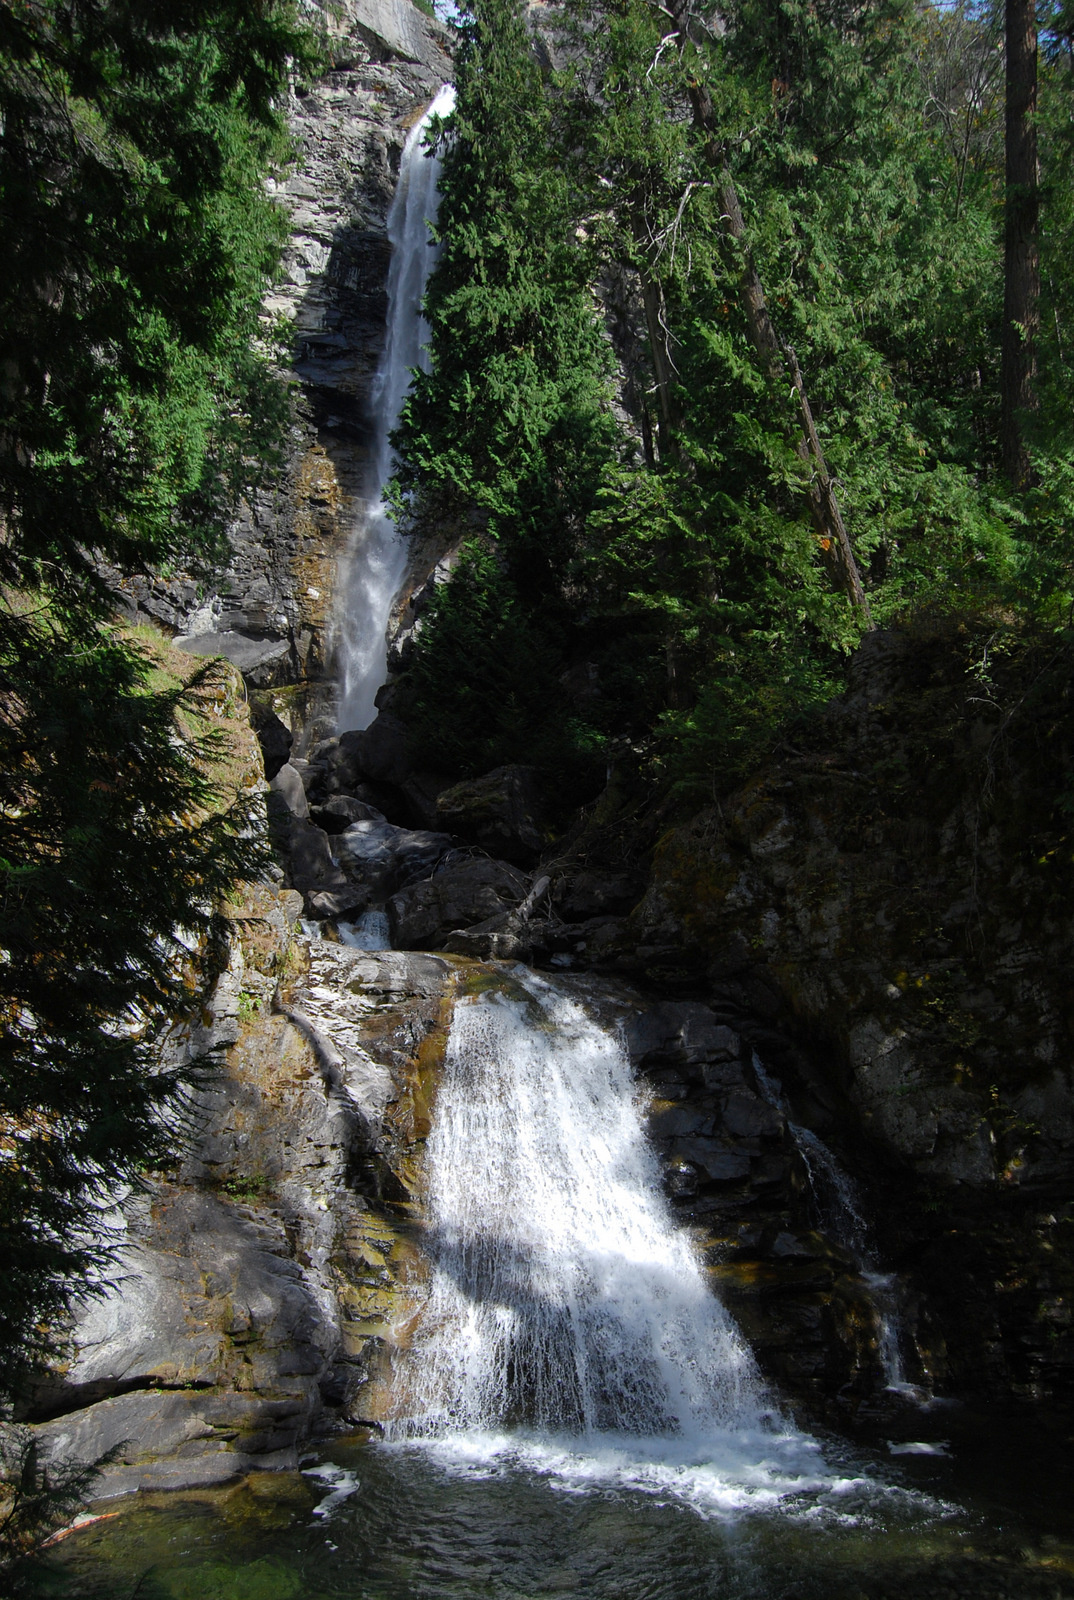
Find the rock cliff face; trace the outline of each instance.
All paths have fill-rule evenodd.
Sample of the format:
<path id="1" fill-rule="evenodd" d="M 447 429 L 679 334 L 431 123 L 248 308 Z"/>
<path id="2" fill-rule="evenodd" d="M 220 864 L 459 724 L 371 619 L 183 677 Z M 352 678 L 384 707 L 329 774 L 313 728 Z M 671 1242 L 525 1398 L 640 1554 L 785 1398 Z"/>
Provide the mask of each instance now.
<path id="1" fill-rule="evenodd" d="M 131 607 L 173 631 L 191 652 L 225 655 L 239 667 L 251 689 L 273 689 L 272 704 L 295 729 L 298 755 L 310 741 L 334 731 L 333 639 L 338 587 L 360 512 L 369 443 L 367 396 L 383 345 L 389 255 L 386 221 L 405 133 L 451 74 L 448 32 L 406 0 L 347 0 L 324 10 L 332 69 L 295 97 L 291 110 L 296 153 L 292 172 L 278 184 L 293 227 L 280 282 L 266 304 L 266 315 L 284 320 L 293 329 L 294 371 L 300 384 L 285 471 L 277 482 L 250 495 L 230 533 L 231 556 L 226 570 L 209 590 L 191 576 L 132 581 L 125 586 Z"/>
<path id="2" fill-rule="evenodd" d="M 191 1106 L 195 1135 L 184 1160 L 123 1205 L 126 1244 L 115 1289 L 87 1303 L 77 1323 L 75 1358 L 37 1397 L 32 1412 L 44 1445 L 65 1460 L 91 1461 L 118 1445 L 118 1457 L 103 1476 L 103 1493 L 219 1482 L 250 1470 L 297 1467 L 301 1450 L 318 1431 L 339 1421 L 377 1421 L 379 1384 L 387 1351 L 405 1323 L 405 1298 L 431 1079 L 443 1040 L 454 973 L 443 959 L 393 952 L 370 954 L 296 935 L 297 894 L 264 886 L 249 890 L 229 968 L 220 981 L 205 1032 L 175 1045 L 214 1057 L 219 1065 Z"/>
<path id="3" fill-rule="evenodd" d="M 918 1309 L 918 1359 L 941 1383 L 1071 1399 L 1074 1358 L 1071 1294 L 1074 1289 L 1074 1086 L 1071 1075 L 1070 951 L 1074 945 L 1065 780 L 1074 736 L 1066 662 L 1053 641 L 988 665 L 987 641 L 918 631 L 869 638 L 853 663 L 849 692 L 829 710 L 809 749 L 775 759 L 724 804 L 665 836 L 656 849 L 649 889 L 633 916 L 623 962 L 651 984 L 705 994 L 720 1019 L 742 1026 L 763 1053 L 778 1062 L 799 1119 L 831 1141 L 866 1185 L 885 1257 L 905 1273 Z"/>

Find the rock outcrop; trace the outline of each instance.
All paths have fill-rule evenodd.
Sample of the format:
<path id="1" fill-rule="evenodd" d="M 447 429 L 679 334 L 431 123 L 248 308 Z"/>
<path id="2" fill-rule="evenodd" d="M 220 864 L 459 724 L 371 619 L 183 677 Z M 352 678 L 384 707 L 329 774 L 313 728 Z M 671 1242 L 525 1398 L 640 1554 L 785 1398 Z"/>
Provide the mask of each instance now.
<path id="1" fill-rule="evenodd" d="M 1071 1073 L 1070 953 L 1074 940 L 1064 778 L 1074 747 L 1068 680 L 1053 642 L 1014 649 L 982 678 L 972 637 L 922 630 L 868 637 L 852 665 L 849 688 L 802 751 L 785 752 L 721 804 L 659 840 L 647 893 L 631 918 L 621 964 L 636 977 L 666 992 L 704 995 L 720 1020 L 742 1029 L 786 1081 L 799 1119 L 831 1141 L 867 1187 L 886 1259 L 903 1270 L 920 1311 L 919 1358 L 942 1383 L 1038 1397 L 1074 1394 L 1074 1207 L 1074 1084 Z"/>
<path id="2" fill-rule="evenodd" d="M 251 490 L 229 535 L 231 554 L 226 569 L 208 590 L 195 575 L 130 579 L 122 587 L 131 609 L 164 625 L 192 653 L 224 655 L 241 670 L 265 717 L 278 714 L 295 734 L 294 755 L 333 731 L 335 694 L 333 656 L 337 592 L 361 509 L 369 446 L 368 392 L 383 346 L 390 251 L 385 224 L 406 131 L 451 75 L 449 37 L 442 25 L 406 0 L 344 0 L 324 10 L 331 70 L 295 95 L 290 114 L 296 149 L 293 169 L 279 180 L 278 196 L 290 214 L 292 229 L 280 281 L 266 302 L 265 313 L 293 329 L 294 371 L 300 382 L 285 471 L 276 480 Z"/>
<path id="3" fill-rule="evenodd" d="M 249 890 L 230 967 L 219 983 L 211 1018 L 199 1036 L 175 1041 L 175 1049 L 213 1055 L 220 1065 L 190 1106 L 196 1134 L 182 1162 L 122 1205 L 125 1243 L 114 1287 L 86 1303 L 76 1325 L 74 1360 L 37 1394 L 32 1410 L 43 1447 L 65 1461 L 88 1461 L 117 1450 L 100 1486 L 106 1496 L 135 1488 L 205 1485 L 253 1470 L 295 1467 L 309 1440 L 341 1419 L 377 1422 L 385 1354 L 405 1323 L 406 1284 L 413 1254 L 409 1236 L 420 1179 L 421 1146 L 428 1130 L 430 1082 L 443 1040 L 453 976 L 447 962 L 430 956 L 364 952 L 296 935 L 299 895 L 263 886 Z"/>

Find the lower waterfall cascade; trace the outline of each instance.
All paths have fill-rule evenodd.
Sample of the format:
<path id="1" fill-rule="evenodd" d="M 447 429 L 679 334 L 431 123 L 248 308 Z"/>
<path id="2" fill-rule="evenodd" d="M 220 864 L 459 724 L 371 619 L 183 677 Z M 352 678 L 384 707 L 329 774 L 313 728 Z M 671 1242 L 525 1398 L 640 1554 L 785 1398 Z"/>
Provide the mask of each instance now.
<path id="1" fill-rule="evenodd" d="M 457 1002 L 426 1153 L 426 1242 L 432 1270 L 417 1330 L 398 1362 L 389 1441 L 424 1441 L 463 1458 L 521 1454 L 565 1478 L 606 1475 L 724 1509 L 836 1488 L 815 1442 L 782 1419 L 735 1324 L 706 1281 L 687 1234 L 672 1217 L 642 1122 L 642 1103 L 625 1048 L 561 985 L 522 967 L 512 967 L 500 987 Z"/>
<path id="2" fill-rule="evenodd" d="M 589 978 L 549 977 L 517 963 L 456 967 L 454 1007 L 425 1126 L 423 1204 L 406 1208 L 407 1302 L 386 1346 L 395 1352 L 378 1424 L 327 1437 L 292 1471 L 172 1496 L 135 1496 L 65 1539 L 56 1558 L 99 1594 L 101 1579 L 155 1600 L 563 1600 L 952 1600 L 1072 1600 L 1050 1543 L 1031 1551 L 1033 1518 L 981 1500 L 970 1472 L 952 1498 L 952 1474 L 983 1439 L 1009 1439 L 1005 1426 L 967 1434 L 952 1454 L 946 1441 L 959 1427 L 956 1414 L 914 1412 L 912 1435 L 864 1446 L 796 1427 L 768 1392 L 746 1341 L 710 1287 L 699 1257 L 661 1189 L 659 1160 L 644 1131 L 647 1096 L 610 1015 L 622 1015 L 623 994 Z M 306 1029 L 344 1072 L 346 1050 L 360 1072 L 353 1022 L 381 1000 L 412 960 L 426 976 L 443 959 L 400 952 L 365 954 L 378 937 L 371 927 L 352 948 L 308 934 L 313 975 Z"/>

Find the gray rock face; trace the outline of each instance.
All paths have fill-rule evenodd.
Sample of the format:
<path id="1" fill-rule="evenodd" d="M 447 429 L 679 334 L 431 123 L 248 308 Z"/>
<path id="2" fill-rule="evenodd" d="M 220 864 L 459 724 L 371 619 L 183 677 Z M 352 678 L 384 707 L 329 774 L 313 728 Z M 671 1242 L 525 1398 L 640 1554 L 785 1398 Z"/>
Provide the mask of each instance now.
<path id="1" fill-rule="evenodd" d="M 309 818 L 309 807 L 301 777 L 297 771 L 289 762 L 284 762 L 270 781 L 270 789 L 281 796 L 282 800 L 293 817 L 304 820 Z"/>
<path id="2" fill-rule="evenodd" d="M 334 857 L 352 881 L 365 887 L 371 899 L 383 900 L 395 885 L 396 873 L 396 860 L 393 846 L 396 829 L 389 823 L 364 820 L 351 825 L 334 841 Z"/>
<path id="3" fill-rule="evenodd" d="M 280 769 L 289 759 L 293 738 L 291 731 L 274 713 L 262 718 L 255 728 L 262 754 L 265 777 L 270 783 Z"/>
<path id="4" fill-rule="evenodd" d="M 448 835 L 396 827 L 383 821 L 359 820 L 346 828 L 333 844 L 335 858 L 352 883 L 367 889 L 371 900 L 382 901 L 397 888 L 430 875 L 440 860 L 453 846 Z"/>
<path id="5" fill-rule="evenodd" d="M 293 328 L 294 370 L 302 386 L 282 479 L 252 485 L 230 534 L 231 556 L 226 570 L 208 595 L 194 576 L 124 580 L 120 592 L 131 609 L 165 624 L 194 653 L 223 654 L 241 668 L 248 684 L 296 733 L 296 755 L 331 728 L 334 717 L 333 619 L 337 576 L 360 518 L 369 438 L 367 398 L 383 344 L 389 247 L 385 225 L 402 147 L 411 122 L 451 76 L 449 36 L 440 24 L 404 0 L 346 0 L 324 11 L 332 69 L 292 101 L 291 116 L 297 163 L 276 191 L 293 226 L 279 282 L 267 298 L 265 311 Z"/>
<path id="6" fill-rule="evenodd" d="M 454 786 L 438 795 L 437 809 L 440 826 L 481 847 L 492 855 L 517 864 L 533 864 L 539 855 L 544 841 L 539 825 L 540 811 L 536 771 L 531 768 L 514 765 L 499 768 L 480 777 Z"/>
<path id="7" fill-rule="evenodd" d="M 566 877 L 557 885 L 554 898 L 557 914 L 566 922 L 583 922 L 604 915 L 628 912 L 640 897 L 643 887 L 640 881 L 630 874 L 590 870 L 583 870 Z"/>
<path id="8" fill-rule="evenodd" d="M 292 892 L 253 891 L 230 970 L 222 982 L 210 1031 L 222 1070 L 197 1096 L 197 1135 L 178 1173 L 156 1180 L 125 1208 L 126 1242 L 115 1288 L 85 1304 L 77 1321 L 75 1359 L 36 1399 L 40 1442 L 55 1457 L 88 1463 L 118 1444 L 118 1457 L 102 1479 L 103 1494 L 217 1483 L 256 1469 L 295 1468 L 309 1439 L 340 1417 L 376 1417 L 380 1365 L 397 1323 L 405 1323 L 404 1247 L 394 1206 L 410 1207 L 419 1183 L 421 1142 L 429 1126 L 418 1056 L 438 1027 L 451 971 L 436 957 L 390 952 L 369 954 L 322 942 L 291 944 L 286 930 L 294 909 Z M 309 961 L 305 977 L 293 977 L 296 959 Z"/>
<path id="9" fill-rule="evenodd" d="M 410 750 L 406 726 L 401 719 L 389 712 L 381 711 L 366 730 L 342 735 L 341 743 L 350 753 L 356 779 L 400 787 L 414 772 L 415 762 Z"/>
<path id="10" fill-rule="evenodd" d="M 296 817 L 292 819 L 287 841 L 288 867 L 293 887 L 304 893 L 323 889 L 333 891 L 348 888 L 348 882 L 332 854 L 327 833 L 307 821 Z"/>
<path id="11" fill-rule="evenodd" d="M 388 907 L 393 944 L 402 949 L 445 949 L 452 933 L 502 916 L 523 899 L 529 885 L 526 875 L 504 862 L 476 858 L 451 864 L 429 879 L 402 889 L 389 900 Z"/>
<path id="12" fill-rule="evenodd" d="M 323 805 L 314 807 L 310 818 L 328 834 L 343 833 L 352 824 L 359 821 L 382 822 L 386 820 L 382 812 L 370 804 L 349 796 L 334 796 Z"/>

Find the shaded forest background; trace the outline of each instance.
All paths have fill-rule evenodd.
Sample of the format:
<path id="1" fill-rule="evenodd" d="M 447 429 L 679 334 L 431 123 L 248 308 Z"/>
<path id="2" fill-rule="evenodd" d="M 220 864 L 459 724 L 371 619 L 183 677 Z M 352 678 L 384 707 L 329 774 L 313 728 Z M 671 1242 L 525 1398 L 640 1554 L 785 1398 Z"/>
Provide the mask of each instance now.
<path id="1" fill-rule="evenodd" d="M 441 262 L 429 296 L 435 370 L 419 379 L 400 434 L 399 498 L 406 515 L 464 535 L 464 560 L 433 600 L 403 684 L 418 743 L 447 769 L 471 774 L 508 760 L 537 760 L 575 787 L 598 783 L 608 756 L 631 745 L 652 777 L 697 798 L 718 791 L 840 689 L 847 656 L 865 629 L 929 615 L 963 629 L 977 653 L 1008 649 L 1027 630 L 1064 630 L 1069 619 L 1074 498 L 1074 289 L 1068 264 L 1074 256 L 1074 17 L 1067 6 L 874 4 L 749 0 L 719 6 L 579 1 L 526 13 L 511 0 L 477 0 L 459 24 L 458 107 L 445 164 Z M 1018 82 L 1006 70 L 1005 28 L 1019 39 Z"/>

